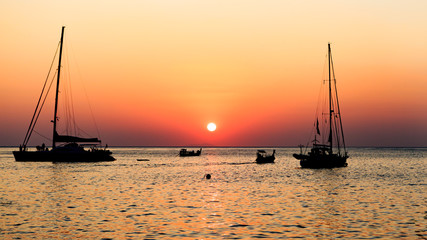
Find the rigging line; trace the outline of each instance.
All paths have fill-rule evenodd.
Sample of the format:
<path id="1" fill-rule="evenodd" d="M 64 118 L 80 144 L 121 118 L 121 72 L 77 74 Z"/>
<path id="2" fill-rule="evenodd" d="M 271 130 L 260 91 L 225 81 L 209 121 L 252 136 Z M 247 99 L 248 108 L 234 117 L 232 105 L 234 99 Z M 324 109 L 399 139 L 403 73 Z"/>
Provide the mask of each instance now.
<path id="1" fill-rule="evenodd" d="M 54 55 L 54 57 L 51 64 L 42 89 L 38 102 L 29 126 L 25 137 L 24 140 L 24 147 L 28 141 L 31 135 L 30 133 L 30 129 L 32 129 L 35 127 L 31 127 L 36 124 L 37 120 L 35 122 L 34 119 L 36 114 L 38 110 L 40 102 L 43 96 L 44 91 L 50 74 L 59 48 L 60 44 L 59 42 L 58 45 Z M 40 106 L 40 112 L 41 110 L 42 106 L 41 108 Z"/>
<path id="2" fill-rule="evenodd" d="M 65 134 L 68 135 L 70 134 L 69 130 L 70 128 L 69 119 L 70 119 L 69 115 L 68 102 L 68 90 L 66 87 L 61 91 L 63 92 L 62 96 L 62 100 L 63 100 L 61 104 L 62 107 L 58 109 L 58 115 L 61 115 L 63 120 L 64 120 L 62 126 L 65 127 Z M 63 84 L 61 85 L 64 86 L 65 80 L 66 79 L 62 79 Z M 63 76 L 65 75 L 64 73 Z"/>
<path id="3" fill-rule="evenodd" d="M 52 85 L 56 76 L 56 73 L 55 73 L 52 78 L 51 83 L 50 83 L 45 96 L 41 105 L 40 110 L 39 110 L 35 120 L 35 122 L 37 122 L 40 115 L 42 109 L 44 105 L 47 98 L 48 94 L 50 91 Z M 35 123 L 32 127 L 31 131 L 28 138 L 27 137 L 27 141 L 26 141 L 24 146 L 27 145 L 28 142 L 31 136 L 33 131 L 34 131 Z"/>
<path id="4" fill-rule="evenodd" d="M 71 77 L 70 64 L 69 57 L 68 44 L 65 46 L 66 56 L 67 71 L 68 79 L 69 97 L 69 108 L 70 106 L 69 112 L 71 119 L 70 126 L 71 130 L 74 130 L 74 135 L 77 135 L 77 127 L 75 119 L 74 103 L 73 98 L 71 81 Z"/>
<path id="5" fill-rule="evenodd" d="M 63 74 L 63 77 L 64 75 L 62 87 L 63 91 L 62 97 L 63 101 L 62 102 L 62 106 L 63 112 L 61 112 L 64 120 L 63 127 L 65 127 L 65 134 L 68 135 L 72 135 L 71 128 L 71 121 L 70 123 L 71 116 L 70 112 L 69 95 L 69 89 L 67 86 L 68 83 L 67 76 L 68 71 Z M 64 72 L 66 70 L 68 70 L 68 68 L 64 68 Z M 66 59 L 64 59 L 64 63 L 66 64 Z"/>
<path id="6" fill-rule="evenodd" d="M 83 80 L 78 63 L 77 64 L 77 60 L 76 63 L 77 67 L 77 71 L 79 75 L 80 81 L 82 83 L 84 94 L 85 92 L 86 100 L 87 102 L 89 107 L 90 115 L 92 118 L 93 123 L 95 126 L 96 132 L 98 136 L 98 138 L 101 138 L 101 135 L 99 131 L 98 124 L 96 122 L 95 115 L 93 114 L 92 105 L 89 98 L 89 95 L 87 94 L 86 87 Z"/>
<path id="7" fill-rule="evenodd" d="M 339 114 L 337 110 L 337 105 L 338 103 L 336 97 L 335 95 L 332 96 L 335 96 L 333 99 L 333 103 L 332 101 L 334 111 L 333 116 L 334 122 L 333 120 L 335 134 L 336 144 L 338 152 L 338 154 L 341 154 L 341 146 L 340 129 L 338 123 L 338 116 Z M 333 86 L 334 88 L 334 85 Z"/>
<path id="8" fill-rule="evenodd" d="M 318 96 L 317 102 L 318 104 L 316 108 L 315 117 L 317 118 L 319 115 L 319 109 L 323 105 L 321 101 L 323 89 L 324 84 L 325 80 L 322 80 L 320 86 Z M 322 78 L 324 79 L 325 74 L 326 62 L 327 62 L 326 59 L 327 55 L 325 55 L 325 59 L 324 64 Z M 320 109 L 321 111 L 322 113 L 323 111 L 323 109 Z"/>
<path id="9" fill-rule="evenodd" d="M 329 131 L 328 133 L 329 125 L 328 127 L 329 119 L 328 98 L 328 88 L 327 84 L 328 82 L 327 80 L 323 80 L 322 83 L 322 90 L 321 95 L 322 93 L 321 99 L 320 97 L 319 102 L 321 110 L 321 116 L 322 132 L 322 136 L 321 141 L 322 139 L 322 144 L 326 144 L 329 140 Z M 325 77 L 327 73 L 325 70 L 324 74 L 324 78 L 322 79 L 327 79 Z M 327 65 L 327 61 L 325 61 L 325 68 Z"/>
<path id="10" fill-rule="evenodd" d="M 91 137 L 91 135 L 86 132 L 82 129 L 77 126 L 77 130 L 78 128 L 79 132 L 83 132 L 83 134 L 87 135 L 84 137 Z"/>
<path id="11" fill-rule="evenodd" d="M 70 121 L 69 100 L 69 93 L 67 85 L 67 72 L 64 71 L 69 69 L 68 68 L 64 68 L 62 64 L 61 69 L 62 67 L 64 72 L 62 76 L 62 85 L 61 91 L 62 95 L 61 100 L 62 98 L 61 105 L 62 107 L 58 109 L 58 115 L 62 115 L 62 116 L 64 120 L 62 126 L 65 127 L 65 133 L 66 135 L 70 135 L 70 130 L 71 126 Z M 66 64 L 66 59 L 63 59 L 64 64 Z M 66 50 L 67 49 L 62 50 L 65 52 Z"/>
<path id="12" fill-rule="evenodd" d="M 315 113 L 314 118 L 315 124 L 317 119 L 318 121 L 319 115 L 320 115 L 320 118 L 322 121 L 323 117 L 323 110 L 322 106 L 324 105 L 321 100 L 323 95 L 324 90 L 324 86 L 325 80 L 323 80 L 320 82 L 320 86 L 318 94 L 316 110 Z M 315 127 L 313 127 L 312 130 L 310 137 L 307 142 L 306 147 L 307 148 L 310 143 L 310 139 L 312 139 Z M 324 79 L 326 65 L 326 61 L 327 55 L 326 53 L 324 64 L 322 78 Z M 323 139 L 325 135 L 326 134 L 322 133 L 321 136 L 321 143 L 325 142 L 322 139 Z M 322 114 L 321 115 L 319 114 L 319 109 Z M 322 127 L 322 131 L 324 131 L 325 128 Z"/>
<path id="13" fill-rule="evenodd" d="M 94 123 L 98 138 L 101 138 L 99 129 L 95 118 L 94 115 L 90 99 L 89 98 L 85 85 L 82 77 L 78 63 L 78 61 L 74 61 L 76 65 L 77 71 L 79 75 L 79 79 L 82 85 L 84 93 L 85 93 L 86 98 L 89 108 L 90 114 L 91 112 L 91 116 L 93 123 Z M 72 51 L 74 59 L 75 58 L 74 53 L 72 45 L 70 47 Z"/>
<path id="14" fill-rule="evenodd" d="M 339 130 L 337 126 L 337 121 L 336 114 L 333 114 L 333 120 L 334 120 L 333 122 L 334 126 L 335 136 L 338 152 L 339 154 L 340 152 L 340 145 Z"/>
<path id="15" fill-rule="evenodd" d="M 320 85 L 320 87 L 318 95 L 317 104 L 315 114 L 315 121 L 317 117 L 318 119 L 319 113 L 319 108 L 322 113 L 321 105 L 322 107 L 321 101 L 320 101 L 322 96 L 323 86 L 323 80 Z"/>
<path id="16" fill-rule="evenodd" d="M 310 136 L 307 141 L 306 146 L 305 144 L 304 154 L 307 152 L 309 147 L 310 141 L 312 138 L 314 131 L 315 131 L 313 127 L 310 135 Z"/>
<path id="17" fill-rule="evenodd" d="M 331 56 L 331 63 L 333 78 L 334 82 L 335 92 L 336 97 L 337 107 L 339 118 L 341 130 L 341 135 L 343 143 L 344 151 L 346 155 L 346 149 L 344 135 L 343 127 L 342 122 L 340 110 L 338 98 L 338 96 L 336 84 L 336 80 L 335 75 L 333 62 Z M 332 57 L 332 54 L 331 55 Z"/>
<path id="18" fill-rule="evenodd" d="M 97 132 L 98 138 L 101 138 L 98 126 L 96 122 L 96 120 L 94 116 L 94 114 L 90 103 L 89 98 L 85 89 L 85 94 L 88 102 L 89 108 L 93 122 L 94 122 L 95 128 Z"/>
<path id="19" fill-rule="evenodd" d="M 99 128 L 95 119 L 93 111 L 90 100 L 89 99 L 85 85 L 83 80 L 78 62 L 75 57 L 72 43 L 70 43 L 66 46 L 69 53 L 70 54 L 67 54 L 67 61 L 69 56 L 68 55 L 73 55 L 71 56 L 74 60 L 73 63 L 75 64 L 80 82 L 81 82 L 86 98 L 91 116 L 93 123 L 97 133 L 98 138 L 100 138 L 100 133 Z M 75 122 L 74 125 L 75 126 L 77 130 L 75 131 L 81 131 L 88 136 L 92 136 L 88 134 L 80 128 L 78 126 Z M 69 47 L 71 51 L 68 50 L 68 46 Z M 74 105 L 73 107 L 73 114 L 74 112 Z"/>
<path id="20" fill-rule="evenodd" d="M 35 133 L 49 141 L 51 141 L 53 140 L 41 134 L 35 130 L 33 130 Z"/>

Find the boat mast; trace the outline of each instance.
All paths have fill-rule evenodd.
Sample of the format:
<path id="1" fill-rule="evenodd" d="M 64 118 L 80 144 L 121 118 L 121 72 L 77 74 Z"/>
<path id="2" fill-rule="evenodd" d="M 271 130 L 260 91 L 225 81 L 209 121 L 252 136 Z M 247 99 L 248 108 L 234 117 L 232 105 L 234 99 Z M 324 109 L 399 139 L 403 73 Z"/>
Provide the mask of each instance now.
<path id="1" fill-rule="evenodd" d="M 329 150 L 331 155 L 332 153 L 333 146 L 332 127 L 332 119 L 333 111 L 332 107 L 331 88 L 331 52 L 330 43 L 328 43 L 328 63 L 329 81 L 329 134 L 330 150 Z"/>
<path id="2" fill-rule="evenodd" d="M 55 105 L 54 115 L 53 124 L 54 124 L 53 129 L 52 148 L 55 148 L 56 146 L 56 138 L 57 132 L 56 134 L 57 116 L 58 98 L 59 87 L 60 79 L 61 63 L 62 55 L 63 39 L 65 26 L 62 26 L 61 38 L 60 43 L 60 49 L 58 65 L 58 71 L 56 88 Z"/>

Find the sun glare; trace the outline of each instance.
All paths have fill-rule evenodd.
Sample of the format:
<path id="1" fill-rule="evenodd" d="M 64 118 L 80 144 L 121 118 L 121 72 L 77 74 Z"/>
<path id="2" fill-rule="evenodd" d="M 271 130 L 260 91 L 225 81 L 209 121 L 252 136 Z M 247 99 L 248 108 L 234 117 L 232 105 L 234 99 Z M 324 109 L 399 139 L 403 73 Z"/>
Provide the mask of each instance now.
<path id="1" fill-rule="evenodd" d="M 210 123 L 207 125 L 207 129 L 212 132 L 216 130 L 216 124 L 214 123 Z"/>

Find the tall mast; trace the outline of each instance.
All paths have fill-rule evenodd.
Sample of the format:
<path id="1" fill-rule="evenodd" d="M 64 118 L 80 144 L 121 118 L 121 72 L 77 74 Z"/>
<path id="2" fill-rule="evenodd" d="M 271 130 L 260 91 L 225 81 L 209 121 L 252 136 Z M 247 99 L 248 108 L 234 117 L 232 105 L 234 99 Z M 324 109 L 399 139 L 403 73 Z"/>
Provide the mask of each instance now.
<path id="1" fill-rule="evenodd" d="M 332 119 L 333 111 L 332 107 L 331 88 L 331 52 L 330 43 L 328 43 L 328 61 L 329 79 L 329 134 L 330 150 L 330 154 L 332 154 L 333 145 L 332 128 Z"/>
<path id="2" fill-rule="evenodd" d="M 62 27 L 60 46 L 60 51 L 58 64 L 58 68 L 57 81 L 56 87 L 55 106 L 53 124 L 54 124 L 53 129 L 52 148 L 55 148 L 56 146 L 56 134 L 57 116 L 58 100 L 58 96 L 60 79 L 61 63 L 62 55 L 63 39 L 65 26 Z"/>

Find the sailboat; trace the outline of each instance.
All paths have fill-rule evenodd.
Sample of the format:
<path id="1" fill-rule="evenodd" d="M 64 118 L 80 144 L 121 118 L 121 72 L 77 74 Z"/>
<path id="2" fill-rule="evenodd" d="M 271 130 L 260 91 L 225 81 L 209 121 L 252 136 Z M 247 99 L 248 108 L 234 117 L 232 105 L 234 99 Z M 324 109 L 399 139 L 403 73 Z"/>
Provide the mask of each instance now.
<path id="1" fill-rule="evenodd" d="M 347 165 L 348 154 L 346 148 L 344 138 L 341 115 L 338 98 L 338 94 L 336 86 L 336 82 L 333 65 L 330 42 L 328 45 L 328 80 L 323 83 L 327 83 L 328 91 L 328 98 L 326 102 L 327 106 L 323 112 L 322 108 L 319 112 L 319 106 L 317 112 L 320 116 L 317 115 L 313 130 L 314 136 L 313 144 L 309 153 L 303 152 L 303 146 L 300 144 L 301 150 L 299 154 L 292 154 L 296 159 L 300 160 L 300 164 L 302 168 L 327 168 L 346 167 Z M 325 126 L 324 131 L 321 132 L 321 126 L 319 125 L 319 117 L 321 119 L 320 123 Z M 318 136 L 322 140 L 318 141 Z M 308 144 L 306 150 L 308 149 Z"/>
<path id="2" fill-rule="evenodd" d="M 61 37 L 59 48 L 59 56 L 57 74 L 54 111 L 53 126 L 52 149 L 50 150 L 44 145 L 36 147 L 36 151 L 29 151 L 27 145 L 32 134 L 38 118 L 47 96 L 44 92 L 46 88 L 46 81 L 45 83 L 29 127 L 26 134 L 23 144 L 21 144 L 18 151 L 12 151 L 16 161 L 54 162 L 88 162 L 111 161 L 115 160 L 110 150 L 107 150 L 107 146 L 104 148 L 98 148 L 98 145 L 102 142 L 97 138 L 83 138 L 75 136 L 65 135 L 61 135 L 57 133 L 58 111 L 58 100 L 60 80 L 61 66 L 62 52 L 65 26 L 62 26 Z M 86 150 L 83 144 L 92 146 L 90 149 Z M 47 92 L 49 91 L 50 87 L 48 87 Z"/>

